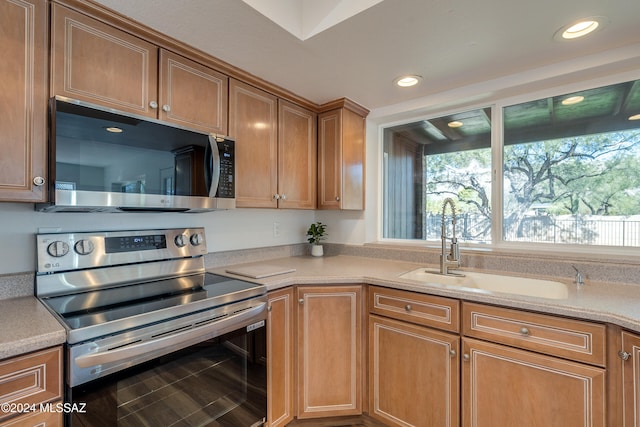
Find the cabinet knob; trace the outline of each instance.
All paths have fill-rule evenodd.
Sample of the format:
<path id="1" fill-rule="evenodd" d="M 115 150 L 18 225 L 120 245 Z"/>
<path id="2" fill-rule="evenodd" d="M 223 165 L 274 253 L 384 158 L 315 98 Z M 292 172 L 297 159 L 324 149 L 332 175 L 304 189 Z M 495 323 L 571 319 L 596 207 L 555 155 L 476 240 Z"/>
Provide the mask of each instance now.
<path id="1" fill-rule="evenodd" d="M 469 354 L 463 354 L 463 360 L 467 362 L 471 359 L 470 358 Z"/>
<path id="2" fill-rule="evenodd" d="M 166 112 L 169 112 L 171 109 L 169 105 L 168 104 L 164 104 L 166 105 L 163 105 L 162 110 Z"/>
<path id="3" fill-rule="evenodd" d="M 340 197 L 338 196 L 336 196 L 335 199 L 335 201 L 340 201 Z"/>
<path id="4" fill-rule="evenodd" d="M 301 298 L 298 300 L 299 304 L 304 304 L 304 298 Z"/>
<path id="5" fill-rule="evenodd" d="M 456 357 L 457 353 L 455 349 L 451 349 L 449 352 L 449 353 L 452 358 L 455 357 Z"/>
<path id="6" fill-rule="evenodd" d="M 39 186 L 41 186 L 45 184 L 45 178 L 44 178 L 40 176 L 36 176 L 33 180 L 34 185 Z"/>
<path id="7" fill-rule="evenodd" d="M 631 354 L 623 350 L 621 350 L 618 354 L 620 358 L 624 361 L 626 361 L 630 358 Z"/>
<path id="8" fill-rule="evenodd" d="M 278 200 L 280 199 L 280 195 L 278 194 L 274 194 L 273 196 L 273 200 Z"/>
<path id="9" fill-rule="evenodd" d="M 408 313 L 409 312 L 413 309 L 412 308 L 410 304 L 406 304 L 408 305 L 405 305 L 405 309 Z"/>
<path id="10" fill-rule="evenodd" d="M 280 198 L 282 199 L 280 200 L 286 200 L 286 196 L 287 198 L 286 194 L 282 194 Z"/>
<path id="11" fill-rule="evenodd" d="M 158 103 L 155 101 L 151 101 L 149 104 L 150 108 L 153 109 L 157 109 L 158 107 Z"/>
<path id="12" fill-rule="evenodd" d="M 523 326 L 520 330 L 521 335 L 525 336 L 529 336 L 530 334 L 530 332 L 528 328 L 524 327 Z"/>
<path id="13" fill-rule="evenodd" d="M 272 307 L 270 304 L 267 308 L 267 311 L 270 312 L 272 311 Z"/>

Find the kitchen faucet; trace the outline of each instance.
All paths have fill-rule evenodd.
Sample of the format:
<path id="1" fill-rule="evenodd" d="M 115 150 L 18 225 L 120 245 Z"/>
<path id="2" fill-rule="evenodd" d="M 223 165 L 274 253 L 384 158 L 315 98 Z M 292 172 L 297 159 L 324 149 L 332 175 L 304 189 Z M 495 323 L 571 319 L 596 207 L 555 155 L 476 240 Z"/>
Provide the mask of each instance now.
<path id="1" fill-rule="evenodd" d="M 454 201 L 450 198 L 446 198 L 443 203 L 442 209 L 441 232 L 441 244 L 440 267 L 440 274 L 447 275 L 458 275 L 458 273 L 450 273 L 448 269 L 460 268 L 461 264 L 459 248 L 456 236 L 456 210 Z M 450 206 L 452 213 L 452 237 L 448 238 L 447 234 L 445 216 L 447 205 Z M 447 239 L 451 240 L 450 253 L 446 253 Z"/>

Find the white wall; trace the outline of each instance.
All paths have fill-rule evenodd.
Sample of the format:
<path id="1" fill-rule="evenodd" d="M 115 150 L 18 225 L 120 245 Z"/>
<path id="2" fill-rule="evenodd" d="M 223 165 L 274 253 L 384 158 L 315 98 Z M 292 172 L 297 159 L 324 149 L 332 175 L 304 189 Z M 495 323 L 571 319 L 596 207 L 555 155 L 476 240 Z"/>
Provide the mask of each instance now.
<path id="1" fill-rule="evenodd" d="M 208 248 L 209 252 L 302 243 L 306 241 L 306 231 L 310 223 L 315 220 L 315 212 L 302 210 L 254 209 L 240 209 L 193 214 L 181 213 L 51 213 L 35 212 L 32 203 L 0 203 L 0 274 L 31 272 L 35 271 L 35 235 L 43 228 L 60 228 L 62 232 L 81 231 L 98 231 L 105 230 L 186 227 L 201 226 L 205 227 Z M 279 237 L 274 237 L 273 222 L 279 223 Z"/>

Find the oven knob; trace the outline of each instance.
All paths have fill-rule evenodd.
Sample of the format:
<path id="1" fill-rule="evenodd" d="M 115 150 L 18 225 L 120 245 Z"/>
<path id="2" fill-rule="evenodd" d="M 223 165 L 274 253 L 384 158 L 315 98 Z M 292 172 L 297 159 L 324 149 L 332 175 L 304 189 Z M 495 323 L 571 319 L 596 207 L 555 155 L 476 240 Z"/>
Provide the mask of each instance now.
<path id="1" fill-rule="evenodd" d="M 67 243 L 60 241 L 55 241 L 48 245 L 47 250 L 48 254 L 54 257 L 61 257 L 65 255 L 69 252 L 69 246 Z"/>
<path id="2" fill-rule="evenodd" d="M 79 240 L 74 246 L 74 251 L 80 255 L 87 255 L 93 252 L 94 248 L 94 244 L 89 240 L 85 239 L 81 239 L 83 240 Z"/>
<path id="3" fill-rule="evenodd" d="M 192 245 L 194 246 L 198 246 L 202 244 L 204 240 L 202 234 L 198 233 L 194 234 L 193 234 L 190 239 Z"/>
<path id="4" fill-rule="evenodd" d="M 188 242 L 188 238 L 185 234 L 181 234 L 177 236 L 176 236 L 174 240 L 176 246 L 181 247 L 179 248 L 186 246 Z"/>

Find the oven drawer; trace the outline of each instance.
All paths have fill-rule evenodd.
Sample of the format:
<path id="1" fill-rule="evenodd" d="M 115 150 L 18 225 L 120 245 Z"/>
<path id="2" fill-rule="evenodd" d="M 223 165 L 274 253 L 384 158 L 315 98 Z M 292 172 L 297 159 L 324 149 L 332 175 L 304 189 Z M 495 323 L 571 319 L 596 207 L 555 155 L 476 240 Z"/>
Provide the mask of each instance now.
<path id="1" fill-rule="evenodd" d="M 36 405 L 62 398 L 62 370 L 61 366 L 62 360 L 61 346 L 45 350 L 16 357 L 0 362 L 0 404 L 15 405 L 17 409 L 25 405 Z M 17 411 L 0 412 L 0 420 L 4 420 L 14 415 Z"/>
<path id="2" fill-rule="evenodd" d="M 406 291 L 374 286 L 369 286 L 369 312 L 396 319 L 453 332 L 459 332 L 459 301 L 452 299 Z"/>
<path id="3" fill-rule="evenodd" d="M 517 347 L 567 359 L 588 363 L 600 366 L 605 366 L 605 355 L 606 329 L 604 325 L 553 316 L 464 302 L 463 307 L 463 335 Z"/>

